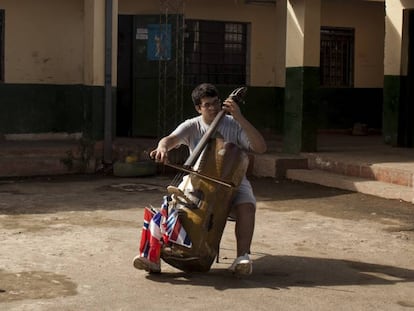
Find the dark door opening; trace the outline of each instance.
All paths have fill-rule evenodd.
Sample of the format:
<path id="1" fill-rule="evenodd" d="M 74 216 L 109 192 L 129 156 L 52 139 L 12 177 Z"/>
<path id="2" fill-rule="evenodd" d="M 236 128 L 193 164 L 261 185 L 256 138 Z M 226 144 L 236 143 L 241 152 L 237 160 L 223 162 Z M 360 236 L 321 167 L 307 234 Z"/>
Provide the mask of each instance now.
<path id="1" fill-rule="evenodd" d="M 402 93 L 399 112 L 398 145 L 402 147 L 407 147 L 411 148 L 414 147 L 414 123 L 410 120 L 414 114 L 414 10 L 410 10 L 407 12 L 408 18 L 408 37 L 409 35 L 408 53 L 407 76 L 402 84 Z"/>
<path id="2" fill-rule="evenodd" d="M 128 137 L 132 136 L 132 120 L 133 122 L 132 114 L 133 99 L 132 95 L 133 93 L 132 84 L 132 72 L 133 68 L 132 64 L 133 24 L 133 15 L 119 15 L 118 20 L 118 47 L 117 70 L 117 95 L 116 118 L 116 135 L 120 137 Z"/>
<path id="3" fill-rule="evenodd" d="M 160 15 L 118 15 L 118 58 L 117 62 L 118 84 L 117 84 L 116 135 L 122 137 L 155 137 L 157 133 L 158 111 L 158 102 L 159 92 L 158 88 L 159 62 L 151 58 L 148 51 L 151 46 L 149 39 L 151 32 L 149 28 L 152 26 L 159 26 L 160 22 Z"/>

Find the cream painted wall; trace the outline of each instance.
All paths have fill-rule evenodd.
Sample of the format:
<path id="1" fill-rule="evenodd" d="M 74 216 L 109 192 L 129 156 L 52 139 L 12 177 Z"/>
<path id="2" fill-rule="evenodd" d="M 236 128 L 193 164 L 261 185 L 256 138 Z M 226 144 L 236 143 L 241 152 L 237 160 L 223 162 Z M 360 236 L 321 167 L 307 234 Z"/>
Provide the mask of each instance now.
<path id="1" fill-rule="evenodd" d="M 304 2 L 307 0 L 289 0 L 286 2 L 287 8 L 287 22 L 286 31 L 287 35 L 286 44 L 286 67 L 300 67 L 304 66 L 304 44 L 305 24 L 304 26 L 305 18 L 305 7 Z"/>
<path id="2" fill-rule="evenodd" d="M 85 3 L 92 2 L 101 8 L 105 0 L 18 0 L 1 0 L 0 8 L 5 9 L 6 26 L 5 31 L 5 83 L 39 83 L 62 84 L 82 83 L 94 85 L 103 85 L 103 16 L 95 16 L 99 21 L 85 19 Z M 278 17 L 286 18 L 278 1 L 278 5 L 248 5 L 242 0 L 185 0 L 185 16 L 189 18 L 210 20 L 251 22 L 250 79 L 250 86 L 284 86 L 284 62 L 281 52 L 285 47 L 285 35 Z M 355 56 L 355 87 L 382 87 L 384 70 L 384 16 L 383 3 L 357 0 L 322 0 L 321 25 L 347 27 L 356 27 Z M 160 14 L 159 1 L 147 0 L 114 0 L 114 28 L 113 45 L 114 49 L 113 60 L 116 67 L 116 11 L 120 14 Z M 87 23 L 93 23 L 95 36 L 94 42 L 88 41 L 91 36 Z M 113 66 L 113 84 L 116 85 L 116 70 Z"/>
<path id="3" fill-rule="evenodd" d="M 28 0 L 1 0 L 0 7 L 5 10 L 5 83 L 37 83 L 60 84 L 83 83 L 83 0 L 40 0 L 36 1 Z"/>
<path id="4" fill-rule="evenodd" d="M 346 1 L 338 0 L 324 0 L 322 3 L 321 16 L 321 26 L 351 27 L 355 29 L 355 87 L 383 87 L 384 65 L 384 17 L 384 3 L 378 2 L 350 0 Z"/>
<path id="5" fill-rule="evenodd" d="M 272 5 L 252 5 L 244 4 L 243 0 L 193 0 L 189 1 L 185 1 L 184 10 L 185 17 L 189 19 L 199 19 L 224 21 L 247 22 L 251 23 L 250 75 L 250 85 L 255 86 L 276 86 L 276 67 L 275 52 L 277 47 L 278 41 L 275 36 L 277 23 L 276 16 L 276 6 Z M 159 2 L 150 0 L 143 1 L 127 0 L 119 0 L 119 14 L 160 14 Z"/>
<path id="6" fill-rule="evenodd" d="M 408 45 L 409 41 L 407 36 L 408 34 L 408 22 L 404 20 L 404 9 L 414 9 L 414 1 L 410 0 L 395 1 L 393 0 L 386 0 L 386 21 L 385 44 L 384 67 L 384 71 L 385 75 L 407 75 L 408 59 Z"/>
<path id="7" fill-rule="evenodd" d="M 401 75 L 401 42 L 402 38 L 403 16 L 403 7 L 400 2 L 396 3 L 393 1 L 388 1 L 386 8 L 386 28 L 385 53 L 384 66 L 385 74 L 392 75 Z"/>
<path id="8" fill-rule="evenodd" d="M 319 51 L 320 43 L 320 4 L 321 0 L 291 0 L 286 1 L 287 11 L 287 20 L 286 63 L 286 67 L 296 67 L 307 66 L 318 67 L 320 62 L 320 55 Z"/>
<path id="9" fill-rule="evenodd" d="M 149 15 L 154 14 L 159 14 L 160 12 L 160 1 L 143 0 L 139 1 L 133 0 L 118 0 L 118 8 L 119 14 L 127 14 L 134 15 L 145 14 Z"/>
<path id="10" fill-rule="evenodd" d="M 11 0 L 3 0 L 0 4 L 1 8 L 5 9 L 5 83 L 34 83 L 104 85 L 105 0 L 42 0 L 38 1 L 24 0 L 15 1 Z M 116 86 L 117 20 L 118 0 L 113 0 L 113 26 L 112 85 Z"/>

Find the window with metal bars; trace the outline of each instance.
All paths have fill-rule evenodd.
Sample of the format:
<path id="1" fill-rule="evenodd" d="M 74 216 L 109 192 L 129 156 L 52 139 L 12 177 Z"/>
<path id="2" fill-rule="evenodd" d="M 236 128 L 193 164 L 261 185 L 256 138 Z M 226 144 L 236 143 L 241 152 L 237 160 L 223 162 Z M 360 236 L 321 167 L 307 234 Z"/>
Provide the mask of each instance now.
<path id="1" fill-rule="evenodd" d="M 246 62 L 247 52 L 247 24 L 234 22 L 207 21 L 201 20 L 185 20 L 185 27 L 184 52 L 184 83 L 193 85 L 205 82 L 216 84 L 228 85 L 233 84 L 241 85 L 246 84 L 247 78 Z"/>
<path id="2" fill-rule="evenodd" d="M 4 35 L 5 21 L 5 17 L 4 10 L 0 10 L 0 82 L 4 82 L 4 44 L 5 46 L 4 39 Z"/>
<path id="3" fill-rule="evenodd" d="M 320 65 L 320 82 L 322 87 L 352 87 L 354 82 L 353 78 L 354 74 L 354 29 L 350 28 L 321 27 Z"/>

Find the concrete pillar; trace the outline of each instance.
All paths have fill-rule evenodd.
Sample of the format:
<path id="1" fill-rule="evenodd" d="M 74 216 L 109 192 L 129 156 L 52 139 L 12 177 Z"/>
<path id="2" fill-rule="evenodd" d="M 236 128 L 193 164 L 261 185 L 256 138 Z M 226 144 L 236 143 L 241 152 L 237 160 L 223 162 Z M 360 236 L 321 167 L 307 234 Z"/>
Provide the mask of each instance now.
<path id="1" fill-rule="evenodd" d="M 395 146 L 398 140 L 398 131 L 399 109 L 401 97 L 401 76 L 405 74 L 402 65 L 402 46 L 403 24 L 403 7 L 400 1 L 387 1 L 386 3 L 385 29 L 384 72 L 384 92 L 383 115 L 383 134 L 385 142 Z"/>
<path id="2" fill-rule="evenodd" d="M 84 36 L 85 40 L 84 45 L 84 84 L 94 86 L 104 86 L 105 74 L 104 70 L 105 68 L 105 0 L 84 0 Z M 117 42 L 118 6 L 118 0 L 114 0 L 113 5 L 112 60 L 112 85 L 116 86 L 117 58 Z"/>
<path id="3" fill-rule="evenodd" d="M 276 30 L 275 38 L 277 38 L 277 44 L 274 53 L 276 68 L 276 86 L 285 88 L 286 72 L 286 44 L 287 22 L 287 0 L 280 0 L 276 2 Z"/>
<path id="4" fill-rule="evenodd" d="M 320 52 L 320 20 L 321 0 L 286 0 L 286 72 L 285 93 L 284 134 L 283 151 L 289 153 L 298 153 L 304 151 L 316 151 L 317 143 L 317 118 L 318 92 L 320 81 L 319 74 Z"/>
<path id="5" fill-rule="evenodd" d="M 113 108 L 110 116 L 105 115 L 105 102 L 106 100 L 104 87 L 105 83 L 105 6 L 106 0 L 84 0 L 84 68 L 83 83 L 86 87 L 83 97 L 85 109 L 84 113 L 85 123 L 83 131 L 85 135 L 89 136 L 94 139 L 102 139 L 104 135 L 105 120 L 111 119 L 113 121 L 110 127 L 114 128 L 115 118 L 114 113 L 115 109 Z M 112 72 L 111 85 L 114 87 L 117 83 L 117 36 L 118 30 L 117 26 L 118 22 L 118 0 L 113 0 L 112 13 Z M 116 106 L 115 90 L 112 90 L 112 107 Z"/>

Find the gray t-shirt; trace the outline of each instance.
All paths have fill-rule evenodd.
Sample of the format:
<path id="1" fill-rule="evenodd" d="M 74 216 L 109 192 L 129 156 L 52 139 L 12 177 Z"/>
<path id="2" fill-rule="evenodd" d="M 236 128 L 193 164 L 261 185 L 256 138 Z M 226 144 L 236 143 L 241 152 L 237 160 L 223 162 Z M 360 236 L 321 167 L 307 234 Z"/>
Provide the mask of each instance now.
<path id="1" fill-rule="evenodd" d="M 191 153 L 199 142 L 210 126 L 204 122 L 201 115 L 187 120 L 186 120 L 175 129 L 171 134 L 179 138 L 179 144 L 183 144 L 188 146 Z M 246 150 L 250 150 L 250 143 L 246 134 L 237 121 L 234 120 L 232 116 L 225 115 L 219 123 L 216 131 L 221 134 L 225 141 L 236 144 L 241 149 Z"/>
<path id="2" fill-rule="evenodd" d="M 191 119 L 187 119 L 170 134 L 179 138 L 179 144 L 188 145 L 191 154 L 196 146 L 210 126 L 202 120 L 202 116 L 198 116 Z M 251 145 L 246 134 L 237 121 L 230 115 L 225 115 L 219 124 L 216 131 L 219 132 L 226 142 L 234 143 L 241 149 L 248 151 L 251 150 Z M 243 203 L 251 203 L 256 206 L 256 202 L 250 182 L 247 180 L 246 176 L 244 176 L 235 198 L 232 204 L 237 205 Z"/>

